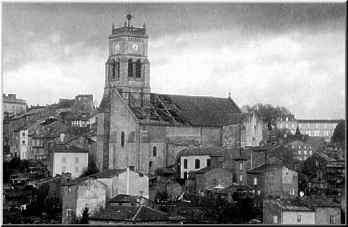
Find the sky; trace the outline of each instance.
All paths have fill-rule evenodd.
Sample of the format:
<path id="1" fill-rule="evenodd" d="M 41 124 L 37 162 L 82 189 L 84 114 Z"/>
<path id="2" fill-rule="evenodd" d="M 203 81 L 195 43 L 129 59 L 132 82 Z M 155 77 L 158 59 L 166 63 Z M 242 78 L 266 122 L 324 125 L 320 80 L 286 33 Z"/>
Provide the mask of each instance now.
<path id="1" fill-rule="evenodd" d="M 93 94 L 97 104 L 102 99 L 105 79 L 105 65 L 108 55 L 108 37 L 111 33 L 112 22 L 117 26 L 123 25 L 127 13 L 132 13 L 134 17 L 132 23 L 136 26 L 142 26 L 145 22 L 149 40 L 150 82 L 152 92 L 157 93 L 225 97 L 230 93 L 232 98 L 239 107 L 260 103 L 287 107 L 298 119 L 330 119 L 345 118 L 345 35 L 346 7 L 344 3 L 284 3 L 247 3 L 97 3 L 3 3 L 2 14 L 2 59 L 3 93 L 16 93 L 18 98 L 24 98 L 29 105 L 42 105 L 55 103 L 61 98 L 73 98 L 79 94 Z"/>

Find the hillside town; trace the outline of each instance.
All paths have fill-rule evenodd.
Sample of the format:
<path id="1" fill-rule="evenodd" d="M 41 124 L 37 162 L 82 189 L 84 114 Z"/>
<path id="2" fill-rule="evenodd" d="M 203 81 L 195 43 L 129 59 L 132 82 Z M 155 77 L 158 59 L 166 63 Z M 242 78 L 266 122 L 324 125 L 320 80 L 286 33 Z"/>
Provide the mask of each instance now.
<path id="1" fill-rule="evenodd" d="M 150 67 L 150 59 L 148 55 L 148 32 L 145 25 L 137 27 L 133 22 L 132 15 L 128 14 L 122 27 L 112 26 L 108 39 L 109 45 L 108 56 L 105 60 L 105 84 L 102 101 L 97 105 L 93 94 L 78 94 L 70 99 L 61 98 L 54 104 L 29 106 L 24 97 L 18 97 L 14 94 L 3 94 L 3 224 L 223 224 L 344 224 L 346 215 L 345 119 L 299 119 L 284 107 L 276 107 L 269 104 L 257 104 L 253 106 L 239 106 L 231 97 L 191 96 L 152 93 L 150 84 Z"/>

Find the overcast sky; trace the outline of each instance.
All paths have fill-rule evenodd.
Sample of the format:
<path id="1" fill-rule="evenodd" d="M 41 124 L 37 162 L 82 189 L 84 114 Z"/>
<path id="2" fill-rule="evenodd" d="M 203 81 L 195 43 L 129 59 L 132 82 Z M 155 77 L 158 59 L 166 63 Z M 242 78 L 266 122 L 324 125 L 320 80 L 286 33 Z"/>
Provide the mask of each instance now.
<path id="1" fill-rule="evenodd" d="M 159 93 L 227 97 L 230 90 L 232 99 L 240 106 L 260 103 L 285 106 L 299 118 L 345 118 L 345 26 L 346 8 L 344 3 L 318 4 L 252 4 L 222 3 L 134 4 L 110 4 L 73 3 L 43 4 L 3 3 L 3 89 L 5 93 L 16 93 L 18 97 L 26 99 L 29 105 L 55 103 L 60 98 L 72 98 L 78 94 L 93 94 L 99 104 L 102 96 L 104 85 L 104 65 L 107 58 L 108 36 L 111 32 L 111 24 L 123 25 L 127 11 L 135 16 L 133 23 L 137 26 L 142 26 L 145 21 L 149 38 L 149 58 L 151 65 L 151 91 Z"/>

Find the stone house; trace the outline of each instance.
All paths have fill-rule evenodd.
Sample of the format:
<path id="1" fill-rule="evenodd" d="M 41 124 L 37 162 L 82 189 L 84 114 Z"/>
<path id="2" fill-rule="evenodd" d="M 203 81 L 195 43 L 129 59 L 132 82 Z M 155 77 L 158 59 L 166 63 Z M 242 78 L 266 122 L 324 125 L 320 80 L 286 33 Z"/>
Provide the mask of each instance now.
<path id="1" fill-rule="evenodd" d="M 131 166 L 142 173 L 151 174 L 158 168 L 165 167 L 175 164 L 177 153 L 181 150 L 190 146 L 204 147 L 213 146 L 240 146 L 240 133 L 241 111 L 231 98 L 220 98 L 201 96 L 190 96 L 159 94 L 151 93 L 150 84 L 150 64 L 147 53 L 148 39 L 146 28 L 125 25 L 119 28 L 113 28 L 112 33 L 109 37 L 109 56 L 106 62 L 106 71 L 104 93 L 97 116 L 97 164 L 99 169 L 125 168 Z M 228 153 L 228 157 L 233 155 Z"/>
<path id="2" fill-rule="evenodd" d="M 76 218 L 80 218 L 85 207 L 88 207 L 91 215 L 96 211 L 97 211 L 101 208 L 105 208 L 106 202 L 107 186 L 103 183 L 97 179 L 89 178 L 77 178 L 77 179 L 69 181 L 63 184 L 62 191 L 62 224 L 71 224 L 75 222 Z"/>
<path id="3" fill-rule="evenodd" d="M 265 199 L 263 202 L 263 224 L 315 224 L 315 212 L 314 210 L 303 205 L 294 204 L 291 200 L 275 199 Z"/>
<path id="4" fill-rule="evenodd" d="M 290 169 L 286 167 L 280 163 L 268 163 L 260 166 L 247 171 L 247 184 L 252 187 L 258 195 L 278 197 L 285 198 L 296 197 L 298 194 L 298 176 L 297 172 Z"/>
<path id="5" fill-rule="evenodd" d="M 49 148 L 49 157 L 48 169 L 50 173 L 50 176 L 55 176 L 58 174 L 60 175 L 64 173 L 71 173 L 71 177 L 74 178 L 79 177 L 88 167 L 88 150 L 77 147 L 64 144 L 52 144 Z"/>
<path id="6" fill-rule="evenodd" d="M 191 172 L 197 171 L 206 167 L 211 167 L 215 168 L 223 166 L 224 156 L 224 149 L 221 147 L 207 147 L 205 148 L 188 148 L 181 151 L 177 154 L 178 160 L 178 164 L 180 171 L 179 175 L 181 179 L 188 179 L 188 173 Z"/>
<path id="7" fill-rule="evenodd" d="M 207 167 L 205 168 L 200 170 L 192 173 L 191 175 L 190 173 L 189 179 L 186 183 L 186 187 L 189 192 L 192 193 L 200 195 L 204 195 L 208 190 L 212 190 L 216 187 L 226 188 L 233 184 L 233 170 L 231 169 L 219 168 L 211 168 Z"/>
<path id="8" fill-rule="evenodd" d="M 106 170 L 89 176 L 97 179 L 102 182 L 107 186 L 107 199 L 112 198 L 119 194 L 124 194 L 138 196 L 142 196 L 149 199 L 149 181 L 148 176 L 133 170 L 129 168 L 123 169 L 112 169 Z"/>

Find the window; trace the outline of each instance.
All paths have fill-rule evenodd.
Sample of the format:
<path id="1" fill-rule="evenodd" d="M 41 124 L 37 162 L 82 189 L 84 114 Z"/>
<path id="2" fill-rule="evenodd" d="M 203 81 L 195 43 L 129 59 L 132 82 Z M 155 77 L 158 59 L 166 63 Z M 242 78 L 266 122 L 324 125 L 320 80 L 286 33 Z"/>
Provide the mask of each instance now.
<path id="1" fill-rule="evenodd" d="M 278 216 L 273 216 L 273 222 L 274 224 L 278 223 Z"/>
<path id="2" fill-rule="evenodd" d="M 133 64 L 132 59 L 129 59 L 128 62 L 128 77 L 133 77 Z"/>
<path id="3" fill-rule="evenodd" d="M 309 155 L 312 155 L 312 150 L 310 150 L 309 153 Z"/>
<path id="4" fill-rule="evenodd" d="M 243 170 L 243 163 L 241 162 L 239 166 L 239 169 L 242 170 Z"/>
<path id="5" fill-rule="evenodd" d="M 297 215 L 297 223 L 301 223 L 301 215 Z"/>
<path id="6" fill-rule="evenodd" d="M 304 151 L 304 155 L 307 155 L 307 151 L 305 149 Z"/>
<path id="7" fill-rule="evenodd" d="M 301 156 L 302 152 L 301 149 L 300 151 L 299 149 L 298 154 L 300 154 Z"/>
<path id="8" fill-rule="evenodd" d="M 116 62 L 115 65 L 115 69 L 116 73 L 115 71 L 117 79 L 119 79 L 120 73 L 120 62 Z"/>
<path id="9" fill-rule="evenodd" d="M 152 166 L 152 161 L 150 161 L 149 164 L 149 168 L 153 167 Z"/>
<path id="10" fill-rule="evenodd" d="M 121 135 L 121 146 L 124 147 L 125 141 L 125 134 L 122 130 Z"/>
<path id="11" fill-rule="evenodd" d="M 110 69 L 110 73 L 112 80 L 115 80 L 115 62 L 116 61 L 112 60 L 110 66 L 109 65 Z"/>
<path id="12" fill-rule="evenodd" d="M 136 61 L 136 78 L 141 78 L 141 63 L 139 59 Z"/>
<path id="13" fill-rule="evenodd" d="M 79 162 L 79 158 L 77 157 L 75 157 L 75 163 L 78 163 Z"/>
<path id="14" fill-rule="evenodd" d="M 157 155 L 157 147 L 155 145 L 153 148 L 153 157 L 156 157 Z"/>
<path id="15" fill-rule="evenodd" d="M 25 141 L 23 139 L 22 144 L 25 145 Z"/>
<path id="16" fill-rule="evenodd" d="M 239 181 L 242 182 L 243 180 L 243 175 L 240 175 L 239 177 Z"/>
<path id="17" fill-rule="evenodd" d="M 211 163 L 211 160 L 209 159 L 207 159 L 207 167 L 210 167 Z"/>
<path id="18" fill-rule="evenodd" d="M 65 163 L 66 163 L 66 157 L 62 157 L 62 162 Z"/>
<path id="19" fill-rule="evenodd" d="M 254 177 L 254 182 L 253 180 L 255 186 L 256 185 L 257 185 L 258 182 L 257 177 Z"/>
<path id="20" fill-rule="evenodd" d="M 318 167 L 319 167 L 319 164 L 318 160 L 315 160 L 315 166 Z"/>
<path id="21" fill-rule="evenodd" d="M 330 224 L 336 224 L 335 221 L 335 217 L 331 215 L 330 216 Z"/>
<path id="22" fill-rule="evenodd" d="M 184 159 L 184 169 L 187 169 L 187 159 Z"/>
<path id="23" fill-rule="evenodd" d="M 25 132 L 23 132 L 22 134 L 23 138 L 25 136 Z"/>
<path id="24" fill-rule="evenodd" d="M 290 195 L 294 195 L 295 193 L 295 192 L 294 188 L 290 188 Z"/>
<path id="25" fill-rule="evenodd" d="M 200 160 L 199 159 L 195 159 L 195 169 L 199 169 L 200 167 Z"/>
<path id="26" fill-rule="evenodd" d="M 72 209 L 66 209 L 66 216 L 68 217 L 72 217 Z"/>

